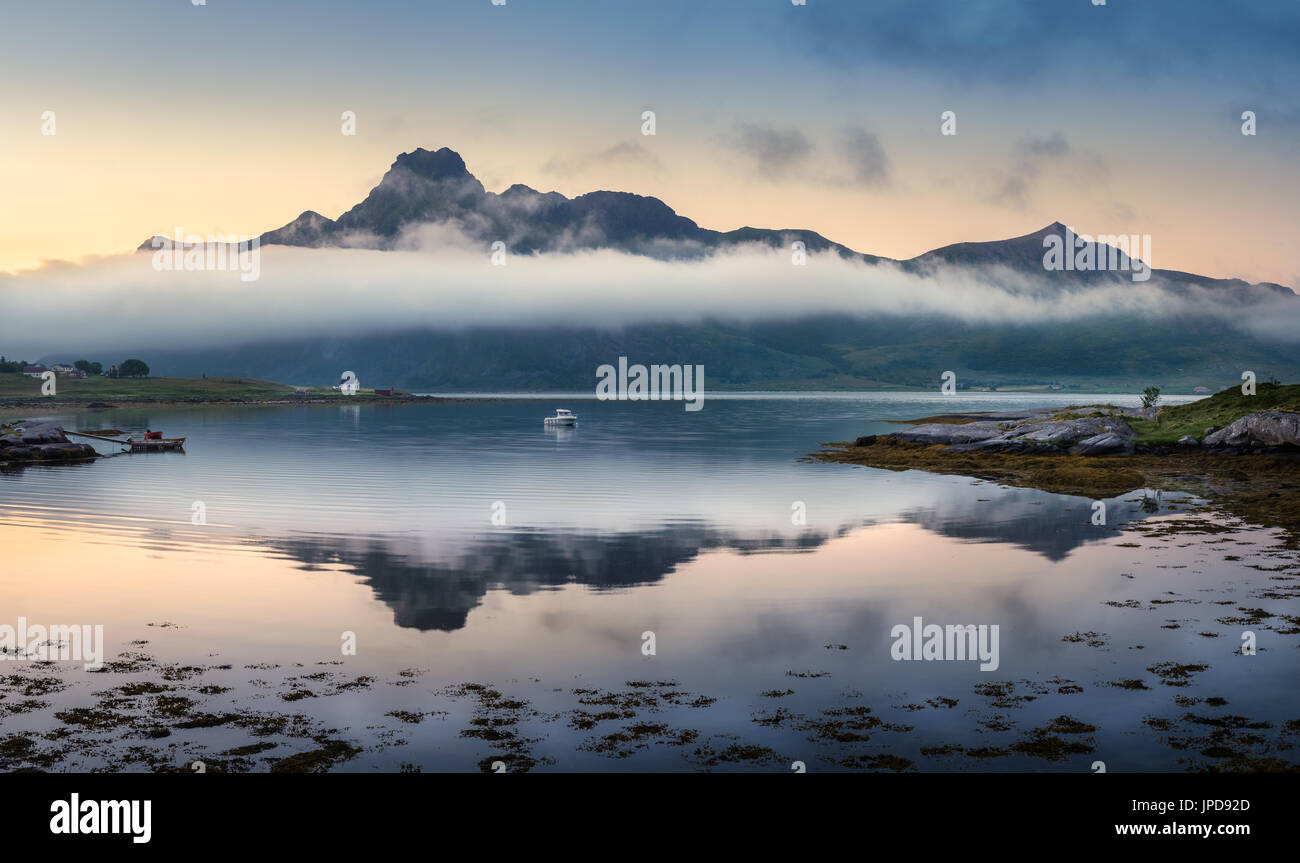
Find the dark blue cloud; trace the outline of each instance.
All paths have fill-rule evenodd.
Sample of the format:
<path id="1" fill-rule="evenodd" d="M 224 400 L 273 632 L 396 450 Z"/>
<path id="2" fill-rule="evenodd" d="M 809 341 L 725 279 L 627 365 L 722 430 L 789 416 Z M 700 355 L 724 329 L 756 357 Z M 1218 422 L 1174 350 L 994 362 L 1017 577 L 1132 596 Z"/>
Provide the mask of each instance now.
<path id="1" fill-rule="evenodd" d="M 951 81 L 981 81 L 1060 87 L 1064 94 L 1103 80 L 1177 78 L 1233 84 L 1252 90 L 1278 92 L 1300 80 L 1300 4 L 1290 0 L 1113 0 L 1096 7 L 1088 0 L 873 0 L 869 3 L 844 3 L 822 0 L 791 19 L 807 50 L 826 62 L 844 66 L 878 65 Z"/>

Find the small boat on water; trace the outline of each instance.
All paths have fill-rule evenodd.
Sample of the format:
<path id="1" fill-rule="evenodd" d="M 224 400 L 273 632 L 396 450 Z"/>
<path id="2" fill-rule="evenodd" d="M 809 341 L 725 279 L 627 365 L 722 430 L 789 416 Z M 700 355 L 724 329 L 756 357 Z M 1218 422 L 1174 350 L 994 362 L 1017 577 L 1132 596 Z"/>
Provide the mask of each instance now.
<path id="1" fill-rule="evenodd" d="M 572 426 L 576 425 L 577 419 L 577 415 L 566 409 L 557 409 L 555 417 L 547 417 L 543 420 L 545 425 L 563 426 Z"/>
<path id="2" fill-rule="evenodd" d="M 142 452 L 183 451 L 186 438 L 163 438 L 162 433 L 150 430 L 145 433 L 143 440 L 136 440 L 133 435 L 123 439 L 90 432 L 66 432 L 66 434 L 106 441 L 126 447 L 126 451 L 133 453 Z M 123 433 L 116 430 L 107 430 L 119 434 Z"/>
<path id="3" fill-rule="evenodd" d="M 146 439 L 137 441 L 129 437 L 124 443 L 129 446 L 131 453 L 144 452 L 173 451 L 183 451 L 186 437 L 174 438 L 146 437 Z"/>

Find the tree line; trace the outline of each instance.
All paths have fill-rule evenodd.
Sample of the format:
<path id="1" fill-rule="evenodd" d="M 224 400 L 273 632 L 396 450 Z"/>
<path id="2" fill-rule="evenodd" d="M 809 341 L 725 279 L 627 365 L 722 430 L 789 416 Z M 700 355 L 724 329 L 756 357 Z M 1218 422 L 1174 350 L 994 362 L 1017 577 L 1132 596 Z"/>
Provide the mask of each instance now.
<path id="1" fill-rule="evenodd" d="M 150 367 L 141 360 L 134 358 L 129 358 L 118 364 L 112 365 L 105 372 L 102 363 L 80 359 L 73 363 L 73 367 L 83 372 L 88 376 L 101 376 L 131 378 L 141 378 L 148 377 L 150 373 Z M 36 364 L 23 361 L 9 361 L 5 356 L 0 356 L 0 373 L 20 373 L 27 367 Z"/>

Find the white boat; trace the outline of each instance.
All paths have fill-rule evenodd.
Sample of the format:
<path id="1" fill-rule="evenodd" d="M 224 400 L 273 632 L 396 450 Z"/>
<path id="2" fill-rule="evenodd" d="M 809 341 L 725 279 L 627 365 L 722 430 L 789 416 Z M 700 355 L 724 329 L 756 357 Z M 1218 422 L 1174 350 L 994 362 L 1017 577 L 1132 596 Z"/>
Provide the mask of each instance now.
<path id="1" fill-rule="evenodd" d="M 556 416 L 544 418 L 544 424 L 548 425 L 565 426 L 572 426 L 576 425 L 577 419 L 577 415 L 566 409 L 556 409 Z"/>

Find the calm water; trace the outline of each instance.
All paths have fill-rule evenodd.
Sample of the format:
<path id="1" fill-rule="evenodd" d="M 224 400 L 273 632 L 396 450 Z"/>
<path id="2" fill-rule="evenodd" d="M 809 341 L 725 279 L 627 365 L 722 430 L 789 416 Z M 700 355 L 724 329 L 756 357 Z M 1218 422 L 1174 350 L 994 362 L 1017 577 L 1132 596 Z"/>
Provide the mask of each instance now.
<path id="1" fill-rule="evenodd" d="M 331 739 L 362 749 L 334 770 L 476 770 L 494 760 L 538 770 L 788 770 L 798 760 L 809 769 L 1026 770 L 1178 770 L 1267 758 L 1294 761 L 1289 744 L 1300 732 L 1297 698 L 1295 557 L 1243 524 L 1228 533 L 1162 532 L 1160 525 L 1195 518 L 1175 495 L 1144 508 L 1141 490 L 1107 501 L 1107 525 L 1092 525 L 1092 501 L 964 479 L 798 461 L 820 443 L 897 429 L 887 421 L 956 410 L 1002 410 L 1079 402 L 1078 394 L 710 396 L 699 413 L 675 403 L 602 403 L 567 399 L 388 407 L 180 408 L 59 415 L 66 428 L 158 429 L 188 438 L 187 451 L 0 475 L 0 530 L 7 564 L 0 573 L 0 622 L 103 623 L 112 670 L 93 675 L 72 664 L 4 663 L 11 669 L 61 680 L 24 709 L 0 709 L 0 733 L 34 735 L 39 750 L 60 752 L 50 769 L 152 769 L 195 759 L 251 771 Z M 982 672 L 976 662 L 893 662 L 891 628 L 919 616 L 928 624 L 998 624 L 1000 668 Z M 311 733 L 266 736 L 234 721 L 182 729 L 176 717 L 302 715 Z M 157 696 L 104 698 L 108 687 L 167 680 L 177 715 L 159 718 Z M 70 708 L 99 706 L 121 718 L 109 728 L 69 722 Z M 561 405 L 581 415 L 575 430 L 545 429 L 540 420 Z M 1256 633 L 1261 653 L 1239 655 L 1243 629 Z M 341 650 L 345 632 L 355 635 L 355 656 Z M 49 734 L 73 724 L 74 742 Z M 1167 661 L 1205 668 L 1169 671 Z M 153 761 L 129 753 L 152 746 Z"/>

